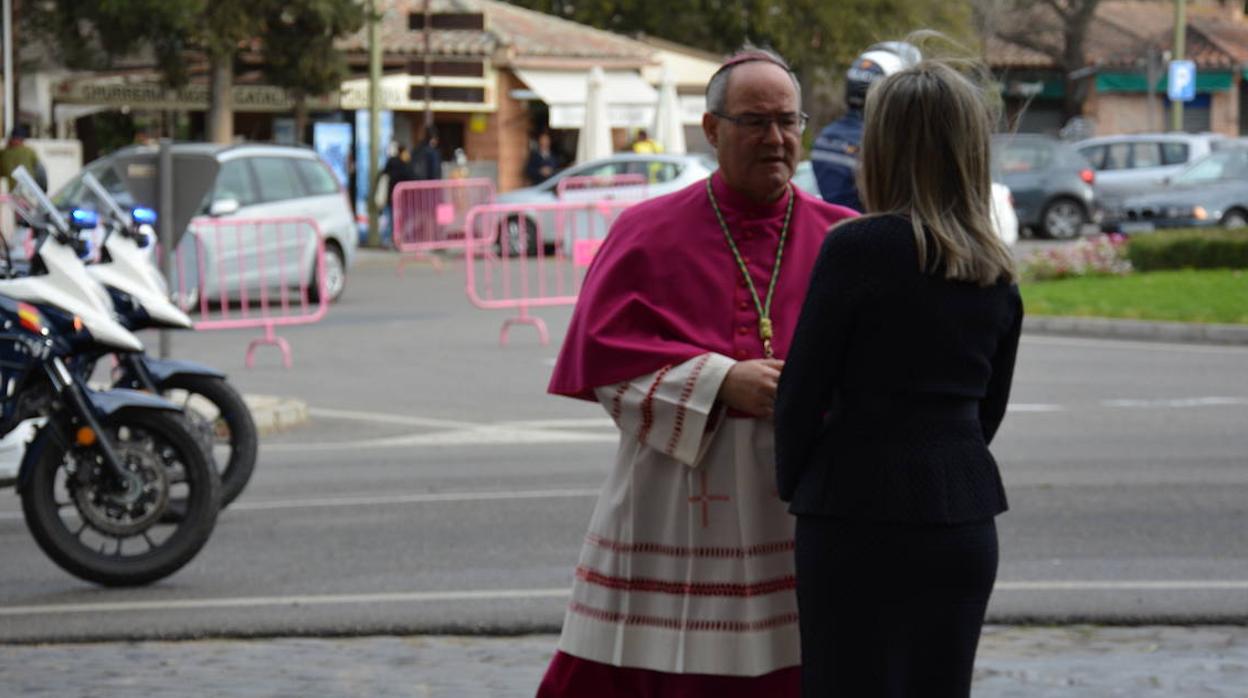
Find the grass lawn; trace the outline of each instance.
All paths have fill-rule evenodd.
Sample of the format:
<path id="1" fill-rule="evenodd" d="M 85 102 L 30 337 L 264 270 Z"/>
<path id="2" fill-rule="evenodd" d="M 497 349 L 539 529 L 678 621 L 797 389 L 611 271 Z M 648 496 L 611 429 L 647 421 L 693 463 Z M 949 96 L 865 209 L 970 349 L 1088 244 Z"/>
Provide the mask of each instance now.
<path id="1" fill-rule="evenodd" d="M 1035 315 L 1084 316 L 1163 321 L 1248 324 L 1248 270 L 1183 270 L 1136 273 L 1120 277 L 1089 277 L 1026 283 L 1021 287 L 1026 313 Z"/>

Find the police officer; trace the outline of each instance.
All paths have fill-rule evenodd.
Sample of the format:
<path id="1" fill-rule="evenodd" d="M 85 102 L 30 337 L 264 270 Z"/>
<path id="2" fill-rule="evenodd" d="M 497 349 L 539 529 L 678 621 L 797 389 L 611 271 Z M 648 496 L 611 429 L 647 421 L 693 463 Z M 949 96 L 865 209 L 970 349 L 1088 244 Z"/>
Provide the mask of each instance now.
<path id="1" fill-rule="evenodd" d="M 814 143 L 811 157 L 812 165 L 822 197 L 828 202 L 861 211 L 862 207 L 857 190 L 856 179 L 863 128 L 863 110 L 868 89 L 875 80 L 916 64 L 922 59 L 919 50 L 907 42 L 883 42 L 872 45 L 854 61 L 847 73 L 846 96 L 848 111 L 843 117 L 824 128 Z"/>

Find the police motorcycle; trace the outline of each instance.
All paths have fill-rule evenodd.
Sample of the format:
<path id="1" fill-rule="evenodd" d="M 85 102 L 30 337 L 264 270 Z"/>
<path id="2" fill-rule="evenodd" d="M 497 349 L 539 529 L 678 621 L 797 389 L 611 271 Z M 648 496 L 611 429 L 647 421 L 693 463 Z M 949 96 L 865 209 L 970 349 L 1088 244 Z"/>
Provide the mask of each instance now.
<path id="1" fill-rule="evenodd" d="M 82 579 L 108 586 L 144 585 L 172 574 L 189 562 L 206 543 L 216 522 L 220 491 L 220 480 L 178 406 L 155 395 L 123 389 L 95 391 L 69 366 L 83 354 L 142 352 L 140 340 L 114 320 L 106 292 L 89 276 L 75 249 L 76 239 L 70 226 L 22 167 L 14 172 L 18 203 L 18 212 L 38 234 L 30 276 L 0 280 L 0 435 L 33 417 L 45 420 L 23 453 L 16 484 L 27 526 L 41 549 L 59 566 Z"/>
<path id="2" fill-rule="evenodd" d="M 241 395 L 227 381 L 224 373 L 195 362 L 155 358 L 140 352 L 119 353 L 113 386 L 158 393 L 181 405 L 219 473 L 222 481 L 221 508 L 225 507 L 243 491 L 255 468 L 258 438 L 254 420 Z M 89 274 L 109 291 L 117 318 L 130 331 L 154 328 L 191 329 L 193 321 L 169 299 L 166 282 L 153 262 L 155 211 L 140 206 L 127 213 L 89 171 L 81 179 L 98 203 L 105 218 L 98 262 L 87 267 Z M 92 223 L 89 213 L 76 210 L 71 218 L 85 216 L 84 223 Z"/>

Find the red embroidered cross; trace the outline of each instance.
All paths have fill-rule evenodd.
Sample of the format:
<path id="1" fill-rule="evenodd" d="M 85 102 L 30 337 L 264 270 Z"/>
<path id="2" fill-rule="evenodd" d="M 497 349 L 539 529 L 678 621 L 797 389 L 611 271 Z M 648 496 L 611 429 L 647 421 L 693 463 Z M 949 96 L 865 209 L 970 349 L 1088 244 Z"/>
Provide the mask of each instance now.
<path id="1" fill-rule="evenodd" d="M 708 473 L 706 469 L 700 470 L 701 491 L 698 495 L 689 497 L 688 502 L 692 504 L 700 503 L 702 508 L 701 515 L 703 528 L 709 527 L 709 513 L 708 508 L 710 503 L 715 502 L 726 502 L 731 500 L 727 495 L 712 495 L 708 494 Z"/>

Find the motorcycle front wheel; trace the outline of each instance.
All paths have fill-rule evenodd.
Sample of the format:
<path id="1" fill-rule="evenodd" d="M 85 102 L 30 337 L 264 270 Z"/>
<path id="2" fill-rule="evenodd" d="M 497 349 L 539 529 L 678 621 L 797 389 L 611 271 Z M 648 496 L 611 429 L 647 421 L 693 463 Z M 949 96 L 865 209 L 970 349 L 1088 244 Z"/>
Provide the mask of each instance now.
<path id="1" fill-rule="evenodd" d="M 206 543 L 215 525 L 220 495 L 220 479 L 182 416 L 175 412 L 132 410 L 106 417 L 101 425 L 127 472 L 127 482 L 120 486 L 106 471 L 97 445 L 83 446 L 70 442 L 52 423 L 45 427 L 32 447 L 42 449 L 21 493 L 25 521 L 39 546 L 59 566 L 82 579 L 107 586 L 140 586 L 165 577 L 184 567 Z"/>
<path id="2" fill-rule="evenodd" d="M 208 452 L 220 476 L 221 482 L 221 509 L 225 508 L 239 496 L 249 481 L 254 471 L 258 448 L 257 430 L 250 411 L 241 396 L 225 379 L 213 376 L 178 374 L 167 379 L 158 386 L 163 397 L 183 408 L 192 427 Z"/>

